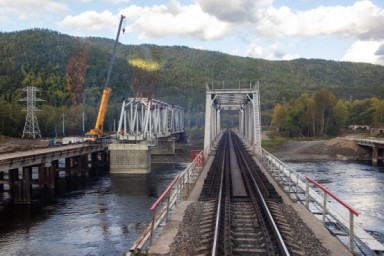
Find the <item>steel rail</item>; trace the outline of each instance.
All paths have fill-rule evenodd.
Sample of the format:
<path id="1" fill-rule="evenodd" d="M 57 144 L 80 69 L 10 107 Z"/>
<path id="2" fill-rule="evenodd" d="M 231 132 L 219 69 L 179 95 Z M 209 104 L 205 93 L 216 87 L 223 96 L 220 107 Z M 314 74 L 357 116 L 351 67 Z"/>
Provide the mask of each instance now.
<path id="1" fill-rule="evenodd" d="M 216 256 L 217 254 L 217 249 L 219 232 L 219 228 L 221 211 L 222 193 L 224 174 L 226 154 L 225 150 L 226 146 L 226 141 L 224 137 L 223 141 L 224 145 L 223 149 L 224 148 L 223 152 L 219 152 L 221 153 L 221 164 L 219 168 L 221 168 L 220 183 L 219 194 L 217 200 L 217 209 L 215 225 L 213 243 L 211 256 Z M 216 175 L 217 170 L 216 168 L 215 173 Z M 214 184 L 214 182 L 211 183 Z"/>
<path id="2" fill-rule="evenodd" d="M 248 173 L 248 177 L 252 179 L 254 187 L 256 190 L 258 198 L 259 199 L 264 210 L 267 215 L 267 219 L 272 228 L 272 232 L 273 232 L 277 241 L 280 251 L 281 255 L 290 255 L 290 254 L 285 243 L 277 226 L 269 209 L 262 193 L 258 185 L 244 156 L 245 150 L 240 150 L 242 149 L 239 145 L 239 140 L 235 139 L 237 150 L 235 150 L 235 151 L 242 162 L 245 166 Z M 256 208 L 259 207 L 255 204 L 257 204 L 254 200 L 254 196 L 250 197 L 252 198 Z M 247 178 L 246 180 L 245 178 L 246 184 L 250 185 Z M 249 192 L 253 194 L 252 189 L 248 188 Z"/>

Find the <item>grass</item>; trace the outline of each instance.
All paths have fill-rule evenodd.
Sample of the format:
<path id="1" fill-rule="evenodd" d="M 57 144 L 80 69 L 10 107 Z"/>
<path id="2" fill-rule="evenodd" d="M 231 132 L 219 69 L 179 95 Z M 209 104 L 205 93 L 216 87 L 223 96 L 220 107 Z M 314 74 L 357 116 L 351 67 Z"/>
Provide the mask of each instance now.
<path id="1" fill-rule="evenodd" d="M 289 141 L 289 138 L 285 137 L 276 137 L 266 140 L 262 140 L 261 145 L 261 146 L 267 150 L 273 149 L 279 145 L 280 145 Z"/>

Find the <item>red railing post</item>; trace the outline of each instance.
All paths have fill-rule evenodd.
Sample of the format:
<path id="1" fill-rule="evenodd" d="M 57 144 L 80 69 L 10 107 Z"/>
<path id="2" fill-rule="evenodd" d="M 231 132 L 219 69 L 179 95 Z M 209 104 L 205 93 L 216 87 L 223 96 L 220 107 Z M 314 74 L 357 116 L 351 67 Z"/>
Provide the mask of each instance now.
<path id="1" fill-rule="evenodd" d="M 153 211 L 153 217 L 151 225 L 150 237 L 149 246 L 150 247 L 152 243 L 153 235 L 154 231 L 154 227 L 156 219 L 156 207 Z"/>
<path id="2" fill-rule="evenodd" d="M 171 196 L 170 190 L 168 193 L 167 202 L 166 217 L 166 221 L 168 221 L 169 212 L 170 206 L 170 194 Z"/>
<path id="3" fill-rule="evenodd" d="M 316 187 L 320 188 L 324 192 L 323 207 L 323 223 L 325 223 L 326 206 L 327 196 L 328 194 L 348 210 L 349 212 L 350 217 L 349 222 L 349 249 L 352 254 L 353 252 L 354 231 L 354 215 L 358 216 L 359 214 L 356 210 L 347 204 L 342 200 L 319 183 L 308 177 L 306 177 L 307 188 L 308 192 L 306 190 L 306 194 L 307 192 L 309 198 L 309 182 L 313 183 Z M 306 203 L 308 209 L 308 200 Z"/>
<path id="4" fill-rule="evenodd" d="M 309 195 L 310 197 L 309 192 L 309 182 L 310 181 L 306 180 L 306 207 L 309 211 Z"/>
<path id="5" fill-rule="evenodd" d="M 323 219 L 322 217 L 323 221 L 324 226 L 325 225 L 325 221 L 327 212 L 327 194 L 324 190 L 323 193 L 324 191 L 323 196 Z"/>

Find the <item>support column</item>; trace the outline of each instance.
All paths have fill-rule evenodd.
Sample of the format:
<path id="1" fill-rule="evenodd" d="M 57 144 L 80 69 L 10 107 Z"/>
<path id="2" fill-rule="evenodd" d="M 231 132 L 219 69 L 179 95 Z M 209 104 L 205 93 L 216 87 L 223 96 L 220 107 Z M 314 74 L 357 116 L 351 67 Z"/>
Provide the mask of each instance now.
<path id="1" fill-rule="evenodd" d="M 204 144 L 204 149 L 208 149 L 208 152 L 210 152 L 211 148 L 211 143 L 212 139 L 211 134 L 211 129 L 212 113 L 212 109 L 213 93 L 212 95 L 209 91 L 208 93 L 209 88 L 207 88 L 206 97 L 206 102 L 205 121 L 205 125 Z"/>
<path id="2" fill-rule="evenodd" d="M 89 174 L 88 159 L 88 154 L 85 154 L 81 156 L 81 170 L 82 168 L 83 175 L 88 176 Z"/>
<path id="3" fill-rule="evenodd" d="M 32 167 L 23 167 L 23 179 L 15 182 L 14 193 L 14 203 L 19 204 L 30 204 L 31 202 L 31 183 Z"/>
<path id="4" fill-rule="evenodd" d="M 97 161 L 98 161 L 98 153 L 96 152 L 94 153 L 92 153 L 91 156 L 91 166 L 94 167 L 95 166 Z"/>
<path id="5" fill-rule="evenodd" d="M 81 176 L 82 174 L 82 156 L 80 155 L 76 157 L 76 174 L 77 176 Z"/>
<path id="6" fill-rule="evenodd" d="M 2 170 L 0 173 L 0 191 L 4 191 L 4 182 L 3 184 L 4 180 L 4 173 Z"/>
<path id="7" fill-rule="evenodd" d="M 72 176 L 72 170 L 74 162 L 73 158 L 66 158 L 65 161 L 65 173 L 66 177 L 71 176 Z"/>
<path id="8" fill-rule="evenodd" d="M 54 189 L 55 187 L 55 183 L 56 167 L 53 165 L 49 166 L 51 167 L 45 168 L 48 172 L 47 175 L 47 187 L 50 189 Z"/>
<path id="9" fill-rule="evenodd" d="M 41 189 L 45 188 L 46 180 L 46 172 L 45 168 L 46 170 L 45 164 L 40 164 L 38 168 L 38 175 L 39 185 L 39 189 Z"/>
<path id="10" fill-rule="evenodd" d="M 12 169 L 8 171 L 9 189 L 9 191 L 13 191 L 14 187 L 16 181 L 20 179 L 19 178 L 18 169 Z"/>
<path id="11" fill-rule="evenodd" d="M 378 149 L 377 147 L 373 147 L 372 150 L 372 163 L 373 165 L 377 165 L 378 163 Z"/>

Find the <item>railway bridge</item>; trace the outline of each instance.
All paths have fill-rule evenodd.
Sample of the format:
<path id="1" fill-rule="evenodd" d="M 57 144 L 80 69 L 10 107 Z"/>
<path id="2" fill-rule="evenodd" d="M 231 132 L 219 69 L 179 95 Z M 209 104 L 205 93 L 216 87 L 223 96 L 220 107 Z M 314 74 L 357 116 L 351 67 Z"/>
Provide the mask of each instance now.
<path id="1" fill-rule="evenodd" d="M 366 138 L 368 139 L 355 139 L 355 142 L 359 145 L 365 147 L 371 148 L 372 152 L 372 164 L 376 165 L 380 161 L 384 161 L 384 140 L 380 139 L 370 138 Z"/>
<path id="2" fill-rule="evenodd" d="M 148 98 L 128 98 L 123 101 L 117 132 L 117 142 L 109 145 L 110 157 L 110 170 L 111 174 L 144 174 L 150 172 L 151 158 L 152 154 L 175 154 L 175 140 L 182 140 L 185 135 L 184 130 L 184 111 L 180 106 L 169 104 L 159 100 Z"/>
<path id="3" fill-rule="evenodd" d="M 255 83 L 246 88 L 228 89 L 214 89 L 207 86 L 206 103 L 204 149 L 182 173 L 178 175 L 150 209 L 153 213 L 153 218 L 148 227 L 132 246 L 127 255 L 134 255 L 139 252 L 147 252 L 151 255 L 165 255 L 175 253 L 181 253 L 185 250 L 196 255 L 314 255 L 318 253 L 334 255 L 384 255 L 384 246 L 353 221 L 359 215 L 357 211 L 313 179 L 300 175 L 261 147 L 260 102 L 259 84 Z M 239 125 L 231 131 L 224 131 L 221 126 L 221 115 L 225 110 L 238 111 Z M 297 216 L 287 220 L 287 205 L 294 208 Z M 302 238 L 310 236 L 310 232 L 314 233 L 318 240 L 311 242 Z M 297 227 L 300 219 L 309 228 L 305 230 Z M 165 225 L 159 235 L 155 228 Z M 182 219 L 186 213 L 185 223 L 181 225 Z M 309 248 L 315 248 L 312 253 Z M 172 210 L 177 201 L 177 206 Z M 184 242 L 187 235 L 188 241 Z"/>
<path id="4" fill-rule="evenodd" d="M 13 201 L 17 204 L 27 204 L 31 203 L 31 189 L 34 185 L 41 189 L 46 188 L 51 189 L 55 189 L 55 178 L 60 171 L 64 171 L 66 176 L 76 175 L 77 176 L 87 176 L 90 170 L 89 163 L 91 167 L 98 166 L 107 167 L 108 160 L 108 156 L 105 145 L 100 144 L 96 145 L 80 144 L 45 148 L 10 153 L 0 154 L 0 191 L 7 190 L 13 194 Z M 63 160 L 64 165 L 60 167 L 59 160 Z M 38 175 L 33 175 L 34 172 Z M 33 178 L 35 176 L 38 178 Z"/>

